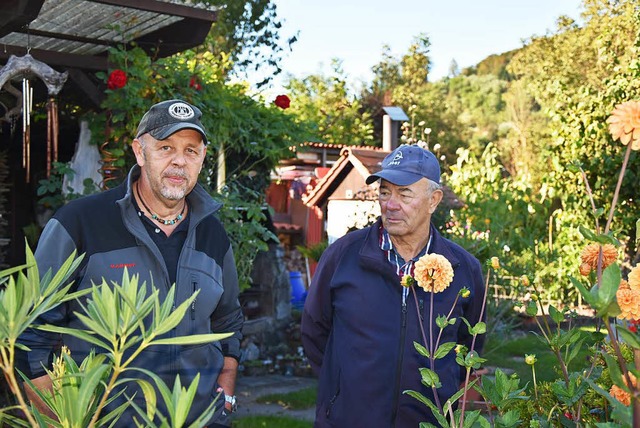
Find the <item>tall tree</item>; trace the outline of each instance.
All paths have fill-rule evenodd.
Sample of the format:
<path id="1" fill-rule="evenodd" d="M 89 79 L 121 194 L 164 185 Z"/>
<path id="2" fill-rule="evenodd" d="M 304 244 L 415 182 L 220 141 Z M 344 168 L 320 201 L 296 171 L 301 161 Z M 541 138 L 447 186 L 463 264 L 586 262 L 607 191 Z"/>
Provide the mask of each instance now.
<path id="1" fill-rule="evenodd" d="M 281 72 L 279 64 L 284 52 L 291 49 L 291 45 L 297 40 L 297 34 L 283 39 L 281 31 L 282 24 L 277 14 L 277 8 L 272 0 L 204 0 L 207 4 L 218 7 L 218 18 L 211 31 L 204 46 L 199 49 L 208 51 L 223 65 L 222 70 L 224 76 L 228 76 L 231 72 L 243 75 L 250 71 L 261 70 L 261 74 L 265 79 L 257 85 L 266 84 L 269 80 Z"/>
<path id="2" fill-rule="evenodd" d="M 291 77 L 287 86 L 293 100 L 291 110 L 295 114 L 303 121 L 316 124 L 316 134 L 319 140 L 330 144 L 369 145 L 373 144 L 373 126 L 370 114 L 362 109 L 362 105 L 356 96 L 352 94 L 348 87 L 347 78 L 339 60 L 333 59 L 332 64 L 332 70 L 330 75 L 318 74 L 310 75 L 300 79 Z"/>

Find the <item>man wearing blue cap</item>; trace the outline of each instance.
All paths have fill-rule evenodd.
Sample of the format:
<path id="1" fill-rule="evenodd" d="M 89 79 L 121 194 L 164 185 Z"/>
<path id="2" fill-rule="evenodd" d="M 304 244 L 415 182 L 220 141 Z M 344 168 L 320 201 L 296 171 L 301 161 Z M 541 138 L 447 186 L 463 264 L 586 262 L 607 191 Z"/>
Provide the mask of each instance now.
<path id="1" fill-rule="evenodd" d="M 123 184 L 111 190 L 72 201 L 61 208 L 47 224 L 40 238 L 35 255 L 41 274 L 52 268 L 55 273 L 73 250 L 86 255 L 74 278 L 79 289 L 90 288 L 93 283 L 121 281 L 124 269 L 140 276 L 140 281 L 157 287 L 161 301 L 174 283 L 176 306 L 200 291 L 187 316 L 169 335 L 178 336 L 230 332 L 232 336 L 219 342 L 203 345 L 155 346 L 137 356 L 132 365 L 155 372 L 171 389 L 178 374 L 182 385 L 189 385 L 199 373 L 200 379 L 186 425 L 200 416 L 222 389 L 224 399 L 218 401 L 216 414 L 208 427 L 230 425 L 229 413 L 235 408 L 234 388 L 240 349 L 241 331 L 244 319 L 238 299 L 239 290 L 236 268 L 231 245 L 222 225 L 214 214 L 221 206 L 197 182 L 205 158 L 207 138 L 199 109 L 181 100 L 169 100 L 153 105 L 140 121 L 132 146 L 137 161 Z M 69 348 L 73 357 L 80 361 L 92 350 L 92 345 L 76 338 L 30 330 L 20 340 L 32 350 L 25 358 L 23 369 L 38 387 L 50 387 L 51 381 L 44 372 L 61 342 Z M 45 314 L 45 323 L 84 328 L 75 312 L 82 312 L 80 303 L 72 301 Z M 137 413 L 129 406 L 116 426 L 127 427 L 136 426 L 132 418 Z M 122 394 L 118 400 L 109 403 L 104 415 L 121 405 L 124 399 Z M 143 394 L 138 390 L 133 401 L 145 410 Z M 135 385 L 127 384 L 126 394 L 133 397 Z M 164 416 L 168 416 L 161 399 L 158 404 Z"/>
<path id="2" fill-rule="evenodd" d="M 480 319 L 484 289 L 480 262 L 460 246 L 442 237 L 431 223 L 431 218 L 443 196 L 440 183 L 440 166 L 433 153 L 414 145 L 402 145 L 384 158 L 381 170 L 367 177 L 367 185 L 379 180 L 379 200 L 382 217 L 370 227 L 349 233 L 328 247 L 320 261 L 309 290 L 302 316 L 302 340 L 306 354 L 319 379 L 315 427 L 417 427 L 422 422 L 437 423 L 428 407 L 402 391 L 418 391 L 436 402 L 432 389 L 421 383 L 420 368 L 430 367 L 429 360 L 417 353 L 413 342 L 424 344 L 420 323 L 426 334 L 427 341 L 436 340 L 440 331 L 432 317 L 450 314 L 455 323 L 443 329 L 439 343 L 453 342 L 470 347 L 472 339 L 460 318 L 464 317 L 474 326 Z M 426 253 L 440 254 L 450 262 L 454 270 L 453 282 L 443 291 L 433 295 L 416 286 L 416 297 L 400 284 L 404 275 L 413 275 L 414 263 Z M 463 379 L 464 370 L 455 362 L 455 354 L 452 350 L 444 358 L 436 359 L 434 368 L 442 384 L 437 390 L 439 400 L 442 404 L 457 391 Z M 463 287 L 470 289 L 470 297 L 456 301 L 456 297 Z M 479 336 L 473 349 L 481 350 L 482 340 Z"/>

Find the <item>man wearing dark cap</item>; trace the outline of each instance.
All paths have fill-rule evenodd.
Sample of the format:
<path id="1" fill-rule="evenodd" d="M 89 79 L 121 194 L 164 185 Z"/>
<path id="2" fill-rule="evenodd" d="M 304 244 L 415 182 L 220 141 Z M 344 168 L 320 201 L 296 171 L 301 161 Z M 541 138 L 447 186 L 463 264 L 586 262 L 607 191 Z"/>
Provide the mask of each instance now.
<path id="1" fill-rule="evenodd" d="M 402 391 L 411 390 L 418 391 L 436 403 L 432 389 L 421 383 L 420 368 L 431 368 L 428 359 L 420 355 L 414 347 L 414 341 L 425 346 L 420 325 L 425 331 L 427 341 L 436 340 L 440 331 L 433 318 L 450 314 L 455 323 L 443 329 L 439 343 L 453 342 L 471 347 L 471 338 L 461 316 L 474 325 L 480 320 L 484 288 L 480 263 L 460 246 L 442 237 L 431 223 L 431 217 L 444 196 L 440 184 L 440 168 L 437 160 L 431 152 L 414 145 L 402 145 L 384 158 L 381 170 L 368 177 L 367 185 L 379 181 L 379 199 L 381 218 L 370 227 L 349 233 L 329 246 L 322 256 L 310 287 L 302 316 L 302 340 L 306 354 L 319 379 L 315 427 L 418 427 L 421 421 L 438 425 L 428 407 Z M 433 296 L 419 287 L 415 287 L 417 298 L 400 282 L 404 275 L 413 275 L 414 263 L 427 253 L 439 254 L 448 259 L 454 270 L 453 280 L 449 287 Z M 436 360 L 434 368 L 442 384 L 437 390 L 439 400 L 442 404 L 459 389 L 464 371 L 455 361 L 455 354 L 452 350 L 443 358 Z M 456 297 L 463 287 L 470 289 L 470 296 L 456 301 Z M 479 336 L 473 349 L 480 350 L 482 342 Z"/>
<path id="2" fill-rule="evenodd" d="M 125 268 L 159 290 L 161 301 L 174 283 L 176 306 L 200 290 L 188 314 L 171 334 L 177 336 L 229 332 L 234 335 L 221 341 L 205 345 L 155 346 L 134 359 L 134 366 L 155 372 L 171 389 L 178 374 L 182 385 L 189 385 L 199 372 L 200 379 L 187 424 L 199 416 L 210 404 L 222 387 L 225 400 L 219 400 L 219 410 L 209 426 L 227 426 L 230 422 L 228 414 L 236 407 L 234 393 L 243 318 L 239 302 L 237 273 L 230 242 L 220 222 L 213 214 L 221 207 L 197 182 L 205 158 L 207 138 L 199 109 L 181 100 L 168 100 L 154 105 L 142 118 L 132 144 L 137 163 L 130 171 L 126 181 L 117 188 L 73 201 L 62 207 L 47 224 L 41 236 L 35 255 L 40 272 L 44 274 L 50 267 L 55 272 L 74 250 L 86 255 L 74 278 L 79 289 L 91 287 L 92 282 L 120 282 Z M 30 330 L 20 340 L 29 347 L 27 370 L 38 386 L 50 382 L 41 366 L 50 367 L 51 355 L 61 339 L 55 335 Z M 77 328 L 84 327 L 73 311 L 82 312 L 76 301 L 58 307 L 45 315 L 45 322 Z M 91 351 L 92 345 L 70 336 L 61 338 L 76 360 L 80 361 Z M 134 410 L 130 406 L 119 420 L 118 426 L 133 426 Z M 138 391 L 135 402 L 145 409 L 143 395 Z M 104 414 L 122 403 L 115 400 Z M 128 384 L 127 395 L 133 395 L 134 387 Z M 160 399 L 160 411 L 164 410 Z"/>

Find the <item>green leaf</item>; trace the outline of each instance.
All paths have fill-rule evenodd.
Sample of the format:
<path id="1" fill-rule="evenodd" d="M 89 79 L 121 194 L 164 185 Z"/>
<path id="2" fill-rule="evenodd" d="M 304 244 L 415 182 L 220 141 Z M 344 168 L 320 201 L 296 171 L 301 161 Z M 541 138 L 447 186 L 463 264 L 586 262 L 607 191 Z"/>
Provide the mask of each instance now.
<path id="1" fill-rule="evenodd" d="M 435 351 L 434 356 L 435 359 L 440 359 L 444 357 L 454 348 L 455 348 L 456 344 L 455 342 L 446 342 L 439 346 L 437 350 Z"/>
<path id="2" fill-rule="evenodd" d="M 635 333 L 630 332 L 628 329 L 620 325 L 616 325 L 616 329 L 617 331 L 625 342 L 635 349 L 640 349 L 640 340 Z"/>
<path id="3" fill-rule="evenodd" d="M 486 332 L 486 323 L 482 322 L 479 322 L 472 328 L 471 333 L 472 335 L 481 334 L 487 333 Z"/>
<path id="4" fill-rule="evenodd" d="M 430 354 L 426 347 L 415 341 L 413 342 L 414 346 L 414 347 L 418 352 L 421 355 L 428 358 L 430 357 Z"/>
<path id="5" fill-rule="evenodd" d="M 429 407 L 432 413 L 437 420 L 441 427 L 448 427 L 450 426 L 447 420 L 444 416 L 440 414 L 438 407 L 428 398 L 422 394 L 418 392 L 410 390 L 406 390 L 402 392 L 416 399 L 424 404 Z"/>
<path id="6" fill-rule="evenodd" d="M 552 319 L 555 323 L 560 324 L 564 319 L 564 314 L 552 305 L 550 305 L 549 308 L 549 313 Z"/>
<path id="7" fill-rule="evenodd" d="M 597 308 L 597 298 L 591 292 L 587 290 L 581 282 L 575 278 L 570 276 L 570 279 L 573 284 L 578 290 L 582 296 L 585 301 L 593 308 Z"/>
<path id="8" fill-rule="evenodd" d="M 621 279 L 621 274 L 619 266 L 614 263 L 606 268 L 603 272 L 600 286 L 598 289 L 598 313 L 595 315 L 599 317 L 607 315 L 607 312 L 616 299 L 616 295 Z"/>
<path id="9" fill-rule="evenodd" d="M 139 379 L 135 380 L 142 391 L 145 399 L 146 407 L 146 415 L 150 421 L 154 419 L 154 418 L 157 407 L 157 399 L 154 387 L 147 380 Z"/>
<path id="10" fill-rule="evenodd" d="M 210 334 L 203 334 L 186 336 L 182 336 L 170 338 L 157 339 L 150 342 L 150 345 L 188 345 L 199 344 L 218 341 L 229 337 L 233 335 L 233 333 L 214 333 Z"/>
<path id="11" fill-rule="evenodd" d="M 51 325 L 43 325 L 38 327 L 38 329 L 45 331 L 63 334 L 67 334 L 78 338 L 102 348 L 106 349 L 110 349 L 108 344 L 103 342 L 99 339 L 88 332 L 87 331 L 64 327 Z"/>
<path id="12" fill-rule="evenodd" d="M 532 300 L 531 299 L 528 303 L 525 312 L 526 310 L 527 315 L 532 316 L 536 316 L 538 312 L 538 307 L 536 301 Z"/>
<path id="13" fill-rule="evenodd" d="M 440 329 L 444 329 L 448 324 L 448 321 L 446 316 L 441 315 L 436 318 L 436 324 Z"/>
<path id="14" fill-rule="evenodd" d="M 422 383 L 429 387 L 441 388 L 441 385 L 438 374 L 434 371 L 430 369 L 426 368 L 420 368 L 419 370 L 421 375 Z"/>

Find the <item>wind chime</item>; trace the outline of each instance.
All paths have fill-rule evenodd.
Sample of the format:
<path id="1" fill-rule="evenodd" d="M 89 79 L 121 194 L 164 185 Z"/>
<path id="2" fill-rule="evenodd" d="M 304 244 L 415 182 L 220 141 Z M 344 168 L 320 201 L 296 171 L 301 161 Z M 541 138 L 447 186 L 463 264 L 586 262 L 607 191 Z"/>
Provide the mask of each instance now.
<path id="1" fill-rule="evenodd" d="M 25 170 L 26 177 L 25 178 L 26 182 L 30 183 L 30 119 L 32 107 L 33 90 L 28 79 L 25 76 L 22 80 L 22 101 L 23 123 L 23 148 L 22 165 Z"/>

